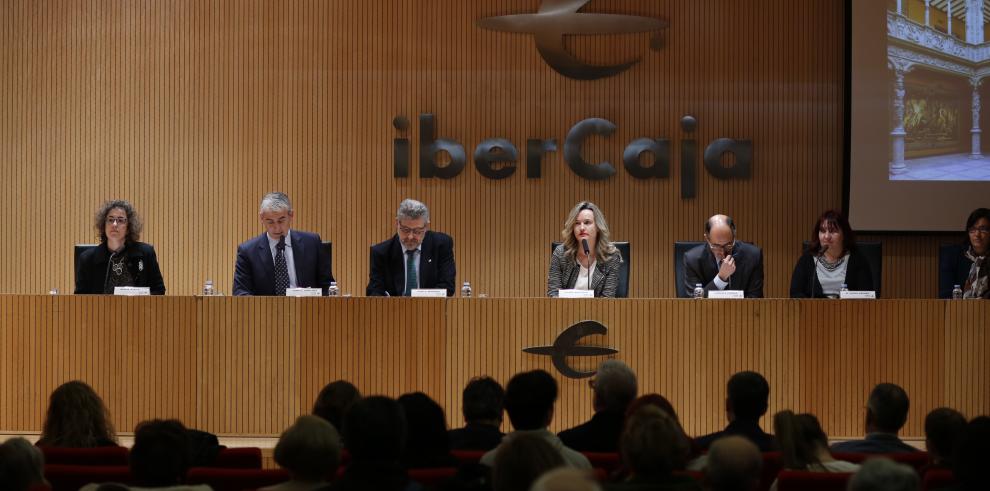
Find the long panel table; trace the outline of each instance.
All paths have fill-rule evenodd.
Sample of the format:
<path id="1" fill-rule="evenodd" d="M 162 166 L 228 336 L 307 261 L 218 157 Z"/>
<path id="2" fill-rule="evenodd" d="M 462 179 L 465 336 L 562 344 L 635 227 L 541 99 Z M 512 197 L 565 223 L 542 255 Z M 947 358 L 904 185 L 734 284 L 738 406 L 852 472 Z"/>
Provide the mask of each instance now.
<path id="1" fill-rule="evenodd" d="M 953 406 L 969 416 L 990 412 L 990 302 L 922 300 L 741 300 L 480 298 L 462 299 L 354 298 L 108 297 L 0 295 L 0 433 L 39 432 L 51 390 L 67 380 L 80 379 L 92 384 L 107 402 L 118 431 L 129 432 L 138 421 L 154 417 L 176 417 L 194 427 L 229 436 L 275 436 L 310 407 L 322 385 L 337 378 L 351 380 L 366 394 L 398 395 L 422 390 L 442 403 L 452 426 L 460 426 L 461 389 L 472 376 L 489 374 L 504 384 L 517 371 L 540 368 L 550 371 L 561 385 L 553 429 L 559 430 L 586 420 L 593 412 L 587 380 L 561 376 L 548 357 L 521 352 L 524 347 L 552 345 L 558 334 L 580 320 L 597 320 L 609 328 L 607 334 L 588 336 L 581 343 L 612 347 L 638 374 L 641 393 L 658 392 L 671 400 L 689 434 L 702 434 L 723 427 L 725 379 L 738 370 L 751 369 L 764 373 L 772 386 L 770 413 L 785 408 L 816 413 L 832 438 L 862 434 L 866 395 L 875 383 L 886 381 L 902 384 L 911 396 L 911 413 L 904 435 L 922 436 L 924 413 L 938 406 Z M 569 366 L 589 370 L 604 357 L 568 357 Z"/>

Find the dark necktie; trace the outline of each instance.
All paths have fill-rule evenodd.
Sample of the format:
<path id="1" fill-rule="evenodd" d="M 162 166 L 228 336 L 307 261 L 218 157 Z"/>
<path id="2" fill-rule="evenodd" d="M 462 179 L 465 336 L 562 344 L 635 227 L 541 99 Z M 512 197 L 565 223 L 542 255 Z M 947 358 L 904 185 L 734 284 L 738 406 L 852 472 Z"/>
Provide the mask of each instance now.
<path id="1" fill-rule="evenodd" d="M 418 250 L 412 250 L 406 251 L 407 258 L 406 265 L 406 278 L 405 295 L 410 297 L 412 289 L 418 288 L 418 282 L 417 271 L 415 265 L 415 255 Z"/>
<path id="2" fill-rule="evenodd" d="M 284 252 L 285 246 L 285 239 L 284 235 L 276 246 L 276 253 L 274 261 L 275 265 L 275 294 L 279 296 L 284 296 L 289 285 L 289 278 L 286 260 Z"/>

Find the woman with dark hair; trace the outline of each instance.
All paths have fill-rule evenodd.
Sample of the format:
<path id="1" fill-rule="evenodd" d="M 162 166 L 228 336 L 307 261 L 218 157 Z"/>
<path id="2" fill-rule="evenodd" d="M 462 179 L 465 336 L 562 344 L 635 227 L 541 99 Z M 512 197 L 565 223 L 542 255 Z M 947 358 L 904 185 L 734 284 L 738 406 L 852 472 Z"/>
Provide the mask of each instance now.
<path id="1" fill-rule="evenodd" d="M 124 200 L 112 200 L 104 203 L 96 213 L 95 224 L 100 241 L 99 245 L 82 253 L 78 259 L 75 294 L 113 294 L 115 287 L 122 286 L 148 287 L 153 295 L 164 295 L 166 290 L 154 249 L 151 245 L 139 241 L 143 223 L 131 203 Z"/>
<path id="2" fill-rule="evenodd" d="M 458 463 L 457 459 L 451 455 L 447 431 L 445 414 L 441 406 L 421 391 L 402 395 L 398 399 L 398 403 L 402 407 L 408 427 L 406 445 L 404 451 L 403 463 L 409 468 L 425 468 L 456 467 Z"/>
<path id="3" fill-rule="evenodd" d="M 844 473 L 855 472 L 859 469 L 859 465 L 845 461 L 835 459 L 828 450 L 828 439 L 815 416 L 807 413 L 796 414 L 788 409 L 774 414 L 774 430 L 780 450 L 784 468 L 791 470 Z M 778 485 L 775 480 L 770 489 L 775 491 Z"/>
<path id="4" fill-rule="evenodd" d="M 980 208 L 973 211 L 967 219 L 965 230 L 966 236 L 960 245 L 943 250 L 939 263 L 940 270 L 939 279 L 939 298 L 947 299 L 952 297 L 952 291 L 955 285 L 960 285 L 964 298 L 990 299 L 990 265 L 987 260 L 988 250 L 990 246 L 990 209 Z"/>
<path id="5" fill-rule="evenodd" d="M 808 248 L 798 261 L 793 271 L 790 290 L 790 298 L 838 298 L 843 283 L 851 290 L 875 290 L 871 268 L 865 256 L 856 250 L 855 235 L 843 214 L 833 209 L 822 214 L 816 222 Z"/>
<path id="6" fill-rule="evenodd" d="M 560 289 L 577 289 L 594 290 L 594 297 L 615 297 L 618 286 L 620 267 L 623 258 L 610 239 L 610 232 L 603 213 L 594 203 L 585 201 L 577 204 L 568 215 L 561 233 L 562 243 L 553 250 L 547 278 L 547 297 L 558 297 Z M 584 244 L 586 240 L 589 253 L 585 253 Z"/>
<path id="7" fill-rule="evenodd" d="M 312 410 L 312 414 L 320 417 L 332 424 L 338 432 L 342 431 L 344 417 L 347 411 L 354 402 L 360 400 L 361 395 L 357 387 L 347 381 L 342 380 L 338 380 L 325 385 L 317 397 Z"/>
<path id="8" fill-rule="evenodd" d="M 99 395 L 86 383 L 79 381 L 71 381 L 61 385 L 52 392 L 41 436 L 36 445 L 40 446 L 82 448 L 118 446 L 116 434 L 110 420 L 109 413 Z"/>
<path id="9" fill-rule="evenodd" d="M 620 453 L 623 463 L 630 471 L 629 475 L 623 482 L 605 484 L 605 491 L 701 491 L 700 484 L 691 477 L 673 474 L 673 471 L 685 468 L 686 458 L 690 451 L 690 443 L 679 424 L 671 415 L 653 404 L 647 403 L 642 405 L 627 418 L 620 442 Z"/>

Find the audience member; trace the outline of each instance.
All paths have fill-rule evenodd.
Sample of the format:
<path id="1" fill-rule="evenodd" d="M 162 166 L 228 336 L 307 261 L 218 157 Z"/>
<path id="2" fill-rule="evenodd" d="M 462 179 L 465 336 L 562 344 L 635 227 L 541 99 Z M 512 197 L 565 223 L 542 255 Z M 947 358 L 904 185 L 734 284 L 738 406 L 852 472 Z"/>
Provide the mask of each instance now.
<path id="1" fill-rule="evenodd" d="M 505 394 L 501 385 L 493 379 L 487 376 L 472 379 L 464 389 L 462 399 L 462 411 L 466 427 L 450 430 L 448 434 L 451 450 L 490 450 L 496 447 L 504 435 L 500 430 L 503 418 L 503 403 Z"/>
<path id="2" fill-rule="evenodd" d="M 676 422 L 669 414 L 652 405 L 644 405 L 628 418 L 621 436 L 620 451 L 623 463 L 629 468 L 630 476 L 621 483 L 607 484 L 604 489 L 611 491 L 700 490 L 700 484 L 690 477 L 674 475 L 673 470 L 684 468 L 686 455 L 689 451 L 689 442 Z"/>
<path id="3" fill-rule="evenodd" d="M 907 465 L 894 462 L 888 458 L 878 457 L 867 460 L 848 482 L 848 491 L 917 491 L 920 486 L 920 480 L 914 469 Z"/>
<path id="4" fill-rule="evenodd" d="M 529 491 L 601 491 L 601 487 L 593 478 L 588 471 L 584 471 L 571 468 L 558 468 L 547 472 L 533 483 Z"/>
<path id="5" fill-rule="evenodd" d="M 553 417 L 555 403 L 557 396 L 557 384 L 550 374 L 542 370 L 534 370 L 517 374 L 510 380 L 506 389 L 505 406 L 514 430 L 504 437 L 500 446 L 523 434 L 531 434 L 541 437 L 560 453 L 565 463 L 576 468 L 591 469 L 590 463 L 584 455 L 564 445 L 559 438 L 547 429 Z M 490 467 L 494 464 L 497 448 L 482 455 L 481 463 Z"/>
<path id="6" fill-rule="evenodd" d="M 637 379 L 635 373 L 623 362 L 615 359 L 602 362 L 599 366 L 594 377 L 590 382 L 593 392 L 593 406 L 595 413 L 590 421 L 559 433 L 560 438 L 564 445 L 580 452 L 615 452 L 618 447 L 619 438 L 622 433 L 626 410 L 637 394 Z"/>
<path id="7" fill-rule="evenodd" d="M 428 396 L 421 392 L 402 395 L 397 401 L 402 406 L 407 422 L 407 436 L 403 462 L 408 468 L 422 468 L 455 467 L 458 462 L 451 454 L 447 435 L 446 418 L 442 407 Z"/>
<path id="8" fill-rule="evenodd" d="M 42 433 L 37 445 L 41 446 L 83 448 L 117 446 L 117 438 L 107 409 L 99 395 L 88 385 L 81 381 L 71 381 L 63 384 L 54 390 L 51 394 Z"/>
<path id="9" fill-rule="evenodd" d="M 296 422 L 282 433 L 274 449 L 274 460 L 279 466 L 288 471 L 291 480 L 284 483 L 263 488 L 259 491 L 310 491 L 326 486 L 335 474 L 340 461 L 341 445 L 338 432 L 330 423 L 317 416 L 304 415 L 297 418 Z"/>
<path id="10" fill-rule="evenodd" d="M 18 437 L 7 439 L 0 447 L 0 483 L 3 489 L 10 491 L 28 491 L 32 486 L 47 485 L 43 475 L 44 467 L 44 459 L 40 449 L 32 445 L 28 440 Z"/>
<path id="11" fill-rule="evenodd" d="M 344 422 L 344 437 L 352 459 L 342 476 L 328 488 L 333 491 L 361 491 L 373 489 L 377 491 L 410 491 L 422 489 L 419 485 L 410 480 L 405 468 L 400 462 L 406 443 L 407 427 L 404 412 L 398 402 L 390 398 L 382 396 L 371 396 L 355 402 L 346 414 Z"/>
<path id="12" fill-rule="evenodd" d="M 338 432 L 342 431 L 344 417 L 347 411 L 352 404 L 362 397 L 359 391 L 352 383 L 342 380 L 338 380 L 328 384 L 321 390 L 316 399 L 312 410 L 312 414 L 320 417 L 332 424 Z"/>
<path id="13" fill-rule="evenodd" d="M 807 471 L 847 473 L 858 471 L 860 465 L 849 462 L 835 459 L 828 450 L 828 439 L 821 427 L 817 418 L 811 414 L 796 414 L 789 410 L 777 412 L 774 418 L 774 430 L 780 449 L 784 469 Z M 769 489 L 773 491 L 777 489 L 776 479 Z"/>
<path id="14" fill-rule="evenodd" d="M 705 472 L 706 489 L 713 491 L 754 491 L 759 488 L 762 468 L 762 457 L 758 448 L 752 441 L 741 436 L 728 436 L 715 441 L 709 448 L 707 466 Z"/>
<path id="15" fill-rule="evenodd" d="M 763 452 L 776 450 L 776 442 L 773 436 L 764 432 L 759 424 L 759 419 L 767 412 L 770 388 L 768 382 L 761 374 L 751 371 L 744 371 L 734 374 L 727 383 L 727 397 L 725 403 L 725 409 L 729 423 L 724 430 L 696 438 L 695 442 L 703 449 L 708 449 L 715 440 L 730 435 L 739 435 L 751 440 Z"/>
<path id="16" fill-rule="evenodd" d="M 528 490 L 534 481 L 547 471 L 567 465 L 559 450 L 543 436 L 533 432 L 510 433 L 505 440 L 494 452 L 492 475 L 493 491 L 511 491 Z M 512 381 L 507 391 L 511 392 Z"/>
<path id="17" fill-rule="evenodd" d="M 915 452 L 919 450 L 899 440 L 897 434 L 906 422 L 909 408 L 909 399 L 907 393 L 900 386 L 890 383 L 880 383 L 872 391 L 867 402 L 865 427 L 866 434 L 864 439 L 847 441 L 832 445 L 832 450 L 838 452 L 879 453 L 898 453 Z"/>
<path id="18" fill-rule="evenodd" d="M 926 448 L 929 455 L 929 464 L 920 471 L 921 475 L 933 468 L 951 469 L 952 454 L 958 440 L 965 428 L 967 423 L 965 417 L 954 409 L 944 407 L 933 410 L 926 415 L 924 425 Z"/>
<path id="19" fill-rule="evenodd" d="M 970 421 L 966 426 L 957 443 L 953 456 L 953 471 L 958 483 L 956 490 L 961 491 L 985 491 L 990 489 L 990 471 L 987 466 L 990 461 L 990 416 L 979 416 Z"/>
<path id="20" fill-rule="evenodd" d="M 628 421 L 629 417 L 641 408 L 648 405 L 652 405 L 666 412 L 674 421 L 683 437 L 689 444 L 687 452 L 683 460 L 688 464 L 684 467 L 690 470 L 703 470 L 706 459 L 701 449 L 694 440 L 689 437 L 683 429 L 676 412 L 668 399 L 658 394 L 652 393 L 640 397 L 631 402 L 626 412 L 625 417 Z M 682 470 L 685 468 L 677 468 L 676 470 Z"/>

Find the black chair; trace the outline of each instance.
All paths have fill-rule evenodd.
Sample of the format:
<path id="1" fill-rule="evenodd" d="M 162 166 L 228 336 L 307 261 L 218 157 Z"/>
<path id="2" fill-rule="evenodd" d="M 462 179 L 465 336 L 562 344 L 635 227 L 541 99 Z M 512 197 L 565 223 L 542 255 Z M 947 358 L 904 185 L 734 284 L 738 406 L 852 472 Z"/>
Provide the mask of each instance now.
<path id="1" fill-rule="evenodd" d="M 322 241 L 321 248 L 328 258 L 331 266 L 331 273 L 332 271 L 332 241 Z"/>
<path id="2" fill-rule="evenodd" d="M 78 276 L 79 260 L 81 256 L 85 251 L 98 247 L 98 244 L 76 244 L 74 247 L 74 277 L 78 283 Z"/>
<path id="3" fill-rule="evenodd" d="M 629 242 L 612 242 L 618 250 L 623 260 L 620 267 L 618 285 L 616 291 L 616 298 L 628 298 L 629 276 L 630 248 Z M 561 242 L 552 242 L 550 248 L 551 255 L 556 248 Z"/>
<path id="4" fill-rule="evenodd" d="M 705 241 L 677 241 L 674 245 L 675 290 L 677 298 L 689 298 L 691 297 L 685 289 L 685 276 L 684 263 L 683 259 L 686 252 L 700 245 L 705 244 Z"/>
<path id="5" fill-rule="evenodd" d="M 877 297 L 881 298 L 882 261 L 882 242 L 870 241 L 866 242 L 860 241 L 856 243 L 857 249 L 866 259 L 871 269 L 873 283 Z M 806 251 L 809 245 L 809 241 L 804 241 L 802 245 L 802 254 Z"/>

